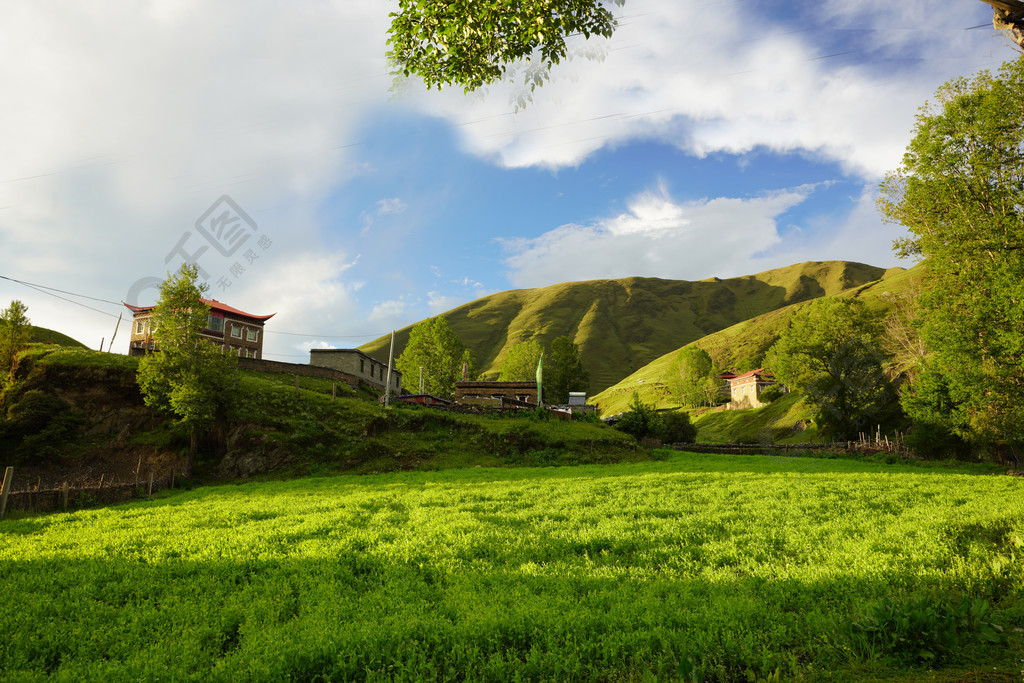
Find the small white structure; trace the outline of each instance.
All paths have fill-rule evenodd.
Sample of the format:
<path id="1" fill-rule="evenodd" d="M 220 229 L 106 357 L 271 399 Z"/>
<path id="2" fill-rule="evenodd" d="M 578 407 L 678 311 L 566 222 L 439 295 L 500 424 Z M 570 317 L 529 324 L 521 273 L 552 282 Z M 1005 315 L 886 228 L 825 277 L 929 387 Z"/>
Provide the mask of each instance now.
<path id="1" fill-rule="evenodd" d="M 568 392 L 568 405 L 573 406 L 581 406 L 586 405 L 586 392 Z"/>

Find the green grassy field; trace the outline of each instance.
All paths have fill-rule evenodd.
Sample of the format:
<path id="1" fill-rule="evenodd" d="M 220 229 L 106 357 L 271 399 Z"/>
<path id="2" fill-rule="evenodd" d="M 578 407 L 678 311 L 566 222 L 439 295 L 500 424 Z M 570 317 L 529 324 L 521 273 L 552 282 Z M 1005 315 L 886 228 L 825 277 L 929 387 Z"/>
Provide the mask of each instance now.
<path id="1" fill-rule="evenodd" d="M 4 680 L 537 680 L 1015 680 L 1024 665 L 1024 594 L 1024 500 L 1019 479 L 955 469 L 836 460 L 673 454 L 663 461 L 625 465 L 527 469 L 477 469 L 323 478 L 202 488 L 141 503 L 0 522 L 0 624 L 0 667 Z"/>

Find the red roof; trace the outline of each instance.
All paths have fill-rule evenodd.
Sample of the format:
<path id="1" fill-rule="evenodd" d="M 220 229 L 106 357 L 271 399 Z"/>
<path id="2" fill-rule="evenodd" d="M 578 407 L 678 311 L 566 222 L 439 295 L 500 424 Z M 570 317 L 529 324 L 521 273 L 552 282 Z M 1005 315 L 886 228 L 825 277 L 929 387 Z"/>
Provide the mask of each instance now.
<path id="1" fill-rule="evenodd" d="M 774 379 L 772 373 L 761 368 L 747 372 L 742 375 L 737 375 L 727 380 L 731 382 L 752 377 L 753 376 L 762 376 L 768 379 Z"/>
<path id="2" fill-rule="evenodd" d="M 212 299 L 211 300 L 201 299 L 202 302 L 213 310 L 262 321 L 267 320 L 277 314 L 272 314 L 260 316 L 245 312 Z M 122 304 L 135 313 L 150 311 L 154 309 L 156 305 L 146 306 L 133 306 L 122 301 Z"/>

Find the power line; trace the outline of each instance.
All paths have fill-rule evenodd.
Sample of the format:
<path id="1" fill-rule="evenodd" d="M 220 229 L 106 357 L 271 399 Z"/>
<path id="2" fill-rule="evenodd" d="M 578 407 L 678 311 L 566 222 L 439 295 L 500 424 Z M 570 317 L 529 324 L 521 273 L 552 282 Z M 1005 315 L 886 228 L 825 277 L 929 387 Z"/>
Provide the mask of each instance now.
<path id="1" fill-rule="evenodd" d="M 53 293 L 57 292 L 94 301 L 111 304 L 120 307 L 124 302 L 117 302 L 48 286 L 38 284 L 0 275 L 0 279 L 20 284 L 42 293 L 94 311 L 113 318 L 119 317 L 112 314 Z M 264 333 L 321 339 L 374 339 L 385 336 L 387 332 L 372 334 L 348 335 L 329 335 L 280 331 L 264 329 Z"/>
<path id="2" fill-rule="evenodd" d="M 28 286 L 42 289 L 54 291 L 95 301 L 112 304 L 121 307 L 122 303 L 94 297 L 47 286 L 28 282 L 0 275 L 0 279 L 2 279 Z"/>

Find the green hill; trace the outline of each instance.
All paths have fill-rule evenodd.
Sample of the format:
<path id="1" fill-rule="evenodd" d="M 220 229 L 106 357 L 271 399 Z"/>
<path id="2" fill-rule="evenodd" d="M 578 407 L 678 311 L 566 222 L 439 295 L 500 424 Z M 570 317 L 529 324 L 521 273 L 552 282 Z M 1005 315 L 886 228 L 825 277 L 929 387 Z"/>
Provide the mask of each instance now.
<path id="1" fill-rule="evenodd" d="M 756 368 L 767 350 L 772 346 L 795 313 L 809 301 L 802 301 L 746 320 L 692 342 L 707 352 L 716 368 L 742 372 Z M 645 402 L 661 408 L 677 407 L 669 394 L 666 382 L 670 368 L 682 347 L 688 344 L 683 344 L 661 356 L 590 399 L 599 406 L 603 414 L 610 415 L 625 411 L 633 393 L 637 391 Z M 921 277 L 923 264 L 908 270 L 897 268 L 882 271 L 879 279 L 841 292 L 829 293 L 830 296 L 850 296 L 862 298 L 869 307 L 883 315 L 888 309 L 887 297 L 903 292 Z"/>
<path id="2" fill-rule="evenodd" d="M 481 378 L 496 378 L 507 350 L 519 342 L 536 339 L 547 346 L 557 336 L 567 335 L 579 345 L 584 364 L 591 373 L 591 392 L 599 392 L 666 353 L 735 324 L 794 303 L 836 293 L 874 281 L 887 274 L 884 269 L 858 263 L 833 261 L 804 263 L 747 276 L 725 279 L 713 278 L 696 282 L 638 277 L 565 283 L 542 288 L 506 291 L 484 297 L 444 313 L 453 330 L 476 355 Z M 386 362 L 390 339 L 389 335 L 359 347 L 363 352 Z M 411 326 L 396 332 L 396 357 L 405 347 Z"/>
<path id="3" fill-rule="evenodd" d="M 35 326 L 31 326 L 31 333 L 29 339 L 29 343 L 39 343 L 56 344 L 61 346 L 85 348 L 85 345 L 70 337 L 62 333 L 47 328 Z M 0 328 L 6 324 L 0 320 Z"/>

